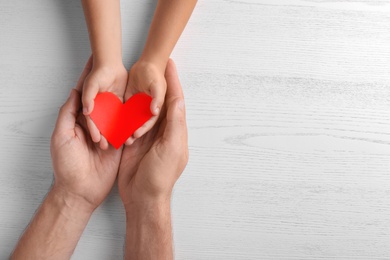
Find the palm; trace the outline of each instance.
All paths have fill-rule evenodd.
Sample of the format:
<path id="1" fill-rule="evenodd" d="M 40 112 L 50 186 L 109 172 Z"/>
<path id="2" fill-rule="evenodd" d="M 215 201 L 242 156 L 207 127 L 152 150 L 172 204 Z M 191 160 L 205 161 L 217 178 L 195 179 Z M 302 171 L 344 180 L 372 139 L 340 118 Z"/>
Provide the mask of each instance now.
<path id="1" fill-rule="evenodd" d="M 123 150 L 119 172 L 118 179 L 119 191 L 123 201 L 126 204 L 131 197 L 131 190 L 135 187 L 140 190 L 144 188 L 140 184 L 144 184 L 155 185 L 156 182 L 154 174 L 150 174 L 154 172 L 146 169 L 152 167 L 154 168 L 159 167 L 156 163 L 155 157 L 156 149 L 161 141 L 163 130 L 160 126 L 165 123 L 160 121 L 146 134 L 135 141 L 136 142 L 130 146 L 126 146 Z"/>
<path id="2" fill-rule="evenodd" d="M 142 64 L 136 63 L 130 70 L 128 82 L 127 87 L 126 99 L 135 94 L 139 92 L 144 92 L 150 95 L 152 95 L 153 88 L 156 86 L 164 86 L 165 89 L 166 82 L 164 77 L 164 73 L 159 71 L 157 68 L 151 67 L 146 67 Z"/>
<path id="3" fill-rule="evenodd" d="M 160 69 L 155 66 L 141 62 L 136 62 L 132 67 L 129 73 L 128 81 L 127 86 L 124 97 L 126 101 L 132 96 L 140 92 L 146 93 L 152 97 L 151 110 L 153 116 L 142 126 L 138 130 L 134 132 L 133 136 L 126 141 L 126 145 L 132 145 L 133 141 L 137 138 L 141 137 L 145 134 L 152 129 L 152 128 L 156 123 L 159 117 L 160 110 L 163 106 L 164 99 L 166 90 L 166 81 L 164 75 L 164 71 Z"/>
<path id="4" fill-rule="evenodd" d="M 85 123 L 85 117 L 79 116 L 73 131 L 68 129 L 68 133 L 64 133 L 65 137 L 59 139 L 62 143 L 52 144 L 60 148 L 53 158 L 56 162 L 55 167 L 55 174 L 66 169 L 66 173 L 56 174 L 56 182 L 63 184 L 73 188 L 75 193 L 79 194 L 83 194 L 86 200 L 97 206 L 103 201 L 113 186 L 117 173 L 120 160 L 121 150 L 116 150 L 111 147 L 106 151 L 101 150 L 89 137 Z"/>
<path id="5" fill-rule="evenodd" d="M 128 77 L 127 72 L 123 64 L 119 66 L 114 68 L 102 67 L 94 67 L 86 78 L 84 82 L 83 93 L 83 108 L 87 107 L 90 112 L 93 111 L 92 105 L 91 101 L 95 99 L 96 95 L 100 92 L 112 92 L 122 101 Z M 104 150 L 108 149 L 109 146 L 107 141 L 101 134 L 99 130 L 89 116 L 87 118 L 87 123 L 88 127 L 91 137 L 94 142 L 100 142 L 100 147 Z"/>
<path id="6" fill-rule="evenodd" d="M 122 99 L 125 89 L 127 83 L 128 75 L 125 67 L 121 66 L 113 71 L 109 71 L 101 69 L 92 70 L 90 74 L 86 80 L 86 87 L 94 82 L 97 84 L 99 92 L 111 92 L 117 95 L 121 99 Z"/>

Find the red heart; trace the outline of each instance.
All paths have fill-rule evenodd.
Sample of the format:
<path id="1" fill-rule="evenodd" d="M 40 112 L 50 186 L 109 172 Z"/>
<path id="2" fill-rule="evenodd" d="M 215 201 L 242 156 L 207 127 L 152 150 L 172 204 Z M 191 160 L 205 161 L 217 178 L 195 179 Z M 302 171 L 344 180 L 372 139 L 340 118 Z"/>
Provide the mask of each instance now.
<path id="1" fill-rule="evenodd" d="M 144 93 L 139 93 L 133 96 L 124 104 L 120 101 L 118 97 L 112 93 L 108 92 L 104 92 L 97 95 L 94 101 L 94 108 L 90 116 L 101 133 L 107 140 L 111 144 L 117 149 L 140 127 L 152 117 L 152 114 L 150 110 L 150 105 L 152 98 L 148 95 Z"/>

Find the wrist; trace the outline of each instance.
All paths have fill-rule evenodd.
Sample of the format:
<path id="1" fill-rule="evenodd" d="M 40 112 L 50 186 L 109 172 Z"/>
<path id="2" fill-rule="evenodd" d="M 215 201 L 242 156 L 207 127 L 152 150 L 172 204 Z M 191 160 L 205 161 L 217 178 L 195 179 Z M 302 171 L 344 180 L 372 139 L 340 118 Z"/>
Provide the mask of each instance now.
<path id="1" fill-rule="evenodd" d="M 100 54 L 93 54 L 93 68 L 99 68 L 112 69 L 116 69 L 124 67 L 121 55 L 118 56 L 117 54 L 104 54 L 106 55 Z"/>
<path id="2" fill-rule="evenodd" d="M 165 72 L 166 65 L 168 61 L 168 58 L 166 59 L 162 57 L 158 57 L 157 55 L 152 55 L 142 54 L 137 63 L 138 63 L 142 66 L 147 67 L 151 67 L 156 69 L 163 73 Z"/>
<path id="3" fill-rule="evenodd" d="M 170 211 L 171 201 L 171 196 L 148 197 L 144 196 L 140 197 L 140 196 L 137 197 L 123 206 L 125 206 L 126 215 L 127 219 L 132 219 L 139 216 L 146 217 L 152 219 L 163 215 L 159 213 Z"/>
<path id="4" fill-rule="evenodd" d="M 173 259 L 172 236 L 171 218 L 170 209 L 170 200 L 151 200 L 153 201 L 148 201 L 143 204 L 137 203 L 133 203 L 126 211 L 126 238 L 125 259 Z"/>
<path id="5" fill-rule="evenodd" d="M 45 200 L 46 201 L 51 204 L 59 210 L 64 217 L 82 225 L 88 221 L 93 212 L 96 207 L 89 202 L 81 196 L 73 193 L 61 188 L 54 185 L 48 194 Z"/>
<path id="6" fill-rule="evenodd" d="M 126 73 L 127 75 L 127 71 L 122 62 L 108 63 L 110 62 L 100 63 L 96 63 L 94 62 L 92 70 L 91 74 L 92 73 L 97 72 L 103 75 L 109 76 L 112 75 L 116 76 L 117 75 L 123 75 L 120 73 Z"/>

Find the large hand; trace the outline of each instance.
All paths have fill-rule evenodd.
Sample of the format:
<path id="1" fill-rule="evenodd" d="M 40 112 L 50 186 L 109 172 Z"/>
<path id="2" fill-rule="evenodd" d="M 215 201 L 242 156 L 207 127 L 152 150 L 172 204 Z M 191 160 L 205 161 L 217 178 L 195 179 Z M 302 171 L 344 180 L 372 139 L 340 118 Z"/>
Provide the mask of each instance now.
<path id="1" fill-rule="evenodd" d="M 100 142 L 100 147 L 105 150 L 109 147 L 107 140 L 100 134 L 100 132 L 89 116 L 93 110 L 94 106 L 94 100 L 96 96 L 99 92 L 111 92 L 116 94 L 122 101 L 125 90 L 128 78 L 127 70 L 126 69 L 121 62 L 114 64 L 100 64 L 94 61 L 93 62 L 93 66 L 91 71 L 85 79 L 82 94 L 83 112 L 86 116 L 87 124 L 92 140 L 97 143 Z"/>
<path id="2" fill-rule="evenodd" d="M 160 119 L 149 132 L 137 140 L 130 146 L 126 146 L 123 151 L 118 178 L 118 184 L 120 195 L 125 206 L 137 202 L 156 200 L 164 200 L 169 199 L 174 185 L 184 169 L 188 160 L 188 153 L 187 132 L 184 101 L 183 94 L 174 63 L 170 60 L 167 65 L 165 76 L 167 82 L 166 109 L 162 111 Z"/>
<path id="3" fill-rule="evenodd" d="M 147 122 L 136 131 L 126 142 L 127 145 L 131 145 L 135 140 L 136 138 L 140 138 L 142 136 L 153 127 L 157 120 L 164 102 L 164 98 L 166 93 L 166 81 L 164 77 L 165 66 L 161 66 L 150 62 L 139 60 L 132 67 L 129 73 L 128 83 L 125 94 L 125 100 L 129 99 L 130 97 L 139 92 L 143 92 L 149 94 L 153 99 L 150 107 L 151 111 L 154 116 Z"/>
<path id="4" fill-rule="evenodd" d="M 94 209 L 101 204 L 110 191 L 113 185 L 117 175 L 122 149 L 116 150 L 110 146 L 107 151 L 102 151 L 89 137 L 86 127 L 85 118 L 79 111 L 81 105 L 79 92 L 85 79 L 90 72 L 92 67 L 92 59 L 90 59 L 85 68 L 77 85 L 76 90 L 72 90 L 69 98 L 60 110 L 56 125 L 51 140 L 51 153 L 54 170 L 54 188 L 69 193 L 86 201 Z"/>

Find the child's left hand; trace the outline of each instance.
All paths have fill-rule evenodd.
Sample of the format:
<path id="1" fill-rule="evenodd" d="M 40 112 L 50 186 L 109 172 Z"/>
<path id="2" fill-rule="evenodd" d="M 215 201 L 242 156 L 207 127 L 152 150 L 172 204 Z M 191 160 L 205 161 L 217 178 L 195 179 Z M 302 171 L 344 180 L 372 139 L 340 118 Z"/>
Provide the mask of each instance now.
<path id="1" fill-rule="evenodd" d="M 129 77 L 125 93 L 125 101 L 127 101 L 130 97 L 139 92 L 143 92 L 149 95 L 153 98 L 150 108 L 153 115 L 153 117 L 142 126 L 134 132 L 133 136 L 128 139 L 125 144 L 130 145 L 138 138 L 142 136 L 151 129 L 156 122 L 163 106 L 166 92 L 166 81 L 164 76 L 165 72 L 165 66 L 163 67 L 157 65 L 153 63 L 140 60 L 132 66 L 132 67 L 129 73 Z"/>

